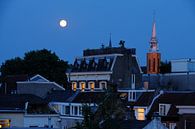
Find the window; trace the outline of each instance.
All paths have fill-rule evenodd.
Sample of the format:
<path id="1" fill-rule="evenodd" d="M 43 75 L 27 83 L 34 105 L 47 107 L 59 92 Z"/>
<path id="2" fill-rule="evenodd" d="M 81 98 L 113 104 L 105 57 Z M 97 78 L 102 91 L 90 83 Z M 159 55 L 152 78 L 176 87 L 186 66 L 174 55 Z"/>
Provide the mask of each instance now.
<path id="1" fill-rule="evenodd" d="M 134 92 L 130 92 L 130 97 L 129 95 L 130 101 L 135 101 L 136 99 L 136 93 Z"/>
<path id="2" fill-rule="evenodd" d="M 80 82 L 80 88 L 83 92 L 85 89 L 85 82 Z"/>
<path id="3" fill-rule="evenodd" d="M 93 82 L 89 82 L 88 84 L 90 89 L 93 91 L 94 91 L 95 85 L 95 83 Z"/>
<path id="4" fill-rule="evenodd" d="M 149 69 L 147 70 L 151 71 L 151 60 L 149 58 L 149 64 L 148 62 Z"/>
<path id="5" fill-rule="evenodd" d="M 137 109 L 137 120 L 145 120 L 145 113 L 143 112 L 145 112 L 144 108 L 141 108 Z"/>
<path id="6" fill-rule="evenodd" d="M 107 82 L 105 81 L 103 81 L 98 84 L 100 84 L 100 88 L 103 89 L 107 89 Z"/>
<path id="7" fill-rule="evenodd" d="M 74 106 L 74 115 L 78 115 L 78 107 L 76 106 Z"/>
<path id="8" fill-rule="evenodd" d="M 67 106 L 65 108 L 65 114 L 68 115 L 70 114 L 70 108 L 71 107 Z"/>
<path id="9" fill-rule="evenodd" d="M 166 105 L 162 104 L 160 104 L 159 107 L 159 115 L 164 116 L 166 115 Z"/>
<path id="10" fill-rule="evenodd" d="M 62 105 L 62 109 L 61 114 L 64 115 L 65 115 L 65 107 L 66 106 Z"/>
<path id="11" fill-rule="evenodd" d="M 77 83 L 76 82 L 72 82 L 72 90 L 75 91 L 76 91 L 77 87 Z"/>
<path id="12" fill-rule="evenodd" d="M 155 57 L 153 60 L 153 72 L 155 72 L 156 62 Z"/>

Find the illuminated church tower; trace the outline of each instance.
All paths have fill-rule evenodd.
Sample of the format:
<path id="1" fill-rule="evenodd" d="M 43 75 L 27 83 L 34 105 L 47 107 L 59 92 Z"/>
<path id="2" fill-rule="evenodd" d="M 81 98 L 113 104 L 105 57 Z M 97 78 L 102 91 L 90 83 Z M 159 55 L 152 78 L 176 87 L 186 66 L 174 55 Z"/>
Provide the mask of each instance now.
<path id="1" fill-rule="evenodd" d="M 158 74 L 160 71 L 160 60 L 161 56 L 159 52 L 158 51 L 158 42 L 156 36 L 156 24 L 154 19 L 152 30 L 152 36 L 150 42 L 150 48 L 148 53 L 147 54 L 147 74 Z"/>

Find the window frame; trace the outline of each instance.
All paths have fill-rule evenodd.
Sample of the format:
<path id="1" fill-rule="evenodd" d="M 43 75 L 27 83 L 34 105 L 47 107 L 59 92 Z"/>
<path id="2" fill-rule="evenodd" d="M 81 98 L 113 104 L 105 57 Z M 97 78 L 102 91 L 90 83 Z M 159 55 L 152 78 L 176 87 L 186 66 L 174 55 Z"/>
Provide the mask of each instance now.
<path id="1" fill-rule="evenodd" d="M 86 82 L 82 81 L 83 82 L 79 82 L 80 89 L 81 91 L 85 91 L 86 87 Z M 84 88 L 83 89 L 82 84 L 84 84 Z"/>
<path id="2" fill-rule="evenodd" d="M 87 88 L 90 89 L 92 91 L 96 90 L 95 89 L 95 83 L 94 81 L 89 81 L 88 84 L 89 87 Z M 93 84 L 94 86 L 92 89 L 91 84 Z"/>
<path id="3" fill-rule="evenodd" d="M 107 89 L 107 82 L 106 81 L 101 81 L 99 82 L 99 88 L 98 89 L 103 89 L 103 87 L 102 84 L 104 83 L 105 84 L 105 89 Z M 97 89 L 97 88 L 96 89 Z"/>
<path id="4" fill-rule="evenodd" d="M 72 90 L 75 91 L 77 90 L 77 82 L 72 82 Z M 75 85 L 74 86 L 74 84 L 75 84 Z"/>

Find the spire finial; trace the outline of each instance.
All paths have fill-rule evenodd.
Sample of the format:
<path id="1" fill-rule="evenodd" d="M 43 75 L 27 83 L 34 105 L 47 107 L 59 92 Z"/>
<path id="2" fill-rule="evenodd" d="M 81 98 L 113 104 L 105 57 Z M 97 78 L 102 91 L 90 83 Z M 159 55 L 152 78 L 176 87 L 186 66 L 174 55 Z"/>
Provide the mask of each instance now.
<path id="1" fill-rule="evenodd" d="M 109 44 L 109 48 L 112 48 L 112 43 L 111 38 L 111 34 L 110 32 L 110 37 Z"/>
<path id="2" fill-rule="evenodd" d="M 156 38 L 156 22 L 155 21 L 156 13 L 154 9 L 153 14 L 153 21 L 152 34 L 152 38 Z"/>

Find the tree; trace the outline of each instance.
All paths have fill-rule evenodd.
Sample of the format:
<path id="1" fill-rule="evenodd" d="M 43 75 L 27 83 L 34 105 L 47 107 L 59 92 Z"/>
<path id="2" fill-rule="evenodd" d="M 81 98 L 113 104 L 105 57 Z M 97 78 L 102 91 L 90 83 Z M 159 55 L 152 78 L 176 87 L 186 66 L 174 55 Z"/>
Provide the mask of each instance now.
<path id="1" fill-rule="evenodd" d="M 2 64 L 1 68 L 2 76 L 3 78 L 8 75 L 27 74 L 30 76 L 32 76 L 36 74 L 39 74 L 45 77 L 49 80 L 54 81 L 60 84 L 61 85 L 66 85 L 67 83 L 67 78 L 65 72 L 67 68 L 68 67 L 67 62 L 64 61 L 59 59 L 59 57 L 54 53 L 46 49 L 44 49 L 40 50 L 32 51 L 25 53 L 24 59 L 17 57 L 13 59 L 7 60 Z"/>
<path id="2" fill-rule="evenodd" d="M 122 101 L 121 100 L 118 93 L 117 92 L 117 86 L 111 84 L 109 89 L 105 91 L 105 95 L 103 96 L 101 101 L 98 105 L 97 110 L 94 112 L 93 112 L 91 107 L 87 104 L 83 105 L 82 110 L 84 118 L 83 122 L 75 126 L 76 129 L 116 129 L 120 128 L 120 126 L 119 121 L 124 119 L 126 116 L 126 108 Z M 114 123 L 112 122 L 115 121 Z"/>

